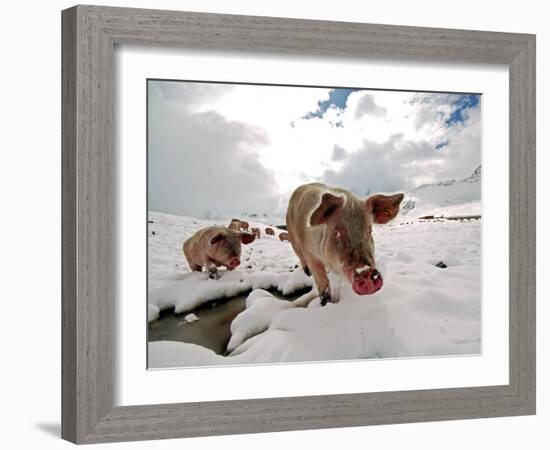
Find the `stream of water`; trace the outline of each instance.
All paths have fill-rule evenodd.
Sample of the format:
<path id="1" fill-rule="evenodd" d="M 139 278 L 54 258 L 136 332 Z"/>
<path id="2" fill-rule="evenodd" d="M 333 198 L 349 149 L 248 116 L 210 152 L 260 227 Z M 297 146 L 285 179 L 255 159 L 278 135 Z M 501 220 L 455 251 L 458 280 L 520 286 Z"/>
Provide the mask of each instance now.
<path id="1" fill-rule="evenodd" d="M 191 323 L 186 323 L 184 318 L 189 312 L 182 314 L 175 314 L 173 309 L 161 311 L 158 320 L 153 321 L 148 324 L 148 341 L 170 340 L 196 344 L 208 348 L 221 355 L 225 354 L 231 336 L 230 327 L 231 323 L 236 316 L 245 309 L 246 301 L 249 291 L 234 297 L 209 302 L 192 311 L 200 319 Z M 282 296 L 277 290 L 269 290 L 273 295 L 281 299 L 292 301 L 311 289 L 308 288 L 288 296 Z"/>

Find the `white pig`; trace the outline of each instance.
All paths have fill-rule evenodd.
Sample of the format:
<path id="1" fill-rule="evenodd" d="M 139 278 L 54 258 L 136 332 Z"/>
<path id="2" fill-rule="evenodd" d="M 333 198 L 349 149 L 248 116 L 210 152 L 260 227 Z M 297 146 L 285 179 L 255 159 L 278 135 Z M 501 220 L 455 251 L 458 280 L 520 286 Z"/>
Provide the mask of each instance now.
<path id="1" fill-rule="evenodd" d="M 217 267 L 224 266 L 229 270 L 233 270 L 240 265 L 241 244 L 248 244 L 254 241 L 255 237 L 254 234 L 237 232 L 229 228 L 217 226 L 209 226 L 198 231 L 185 241 L 183 245 L 183 250 L 189 266 L 192 271 L 202 271 L 203 266 L 208 272 L 210 278 L 217 279 L 219 278 Z"/>
<path id="2" fill-rule="evenodd" d="M 372 224 L 383 224 L 394 218 L 399 211 L 399 207 L 404 195 L 401 193 L 393 195 L 374 195 L 364 200 L 360 200 L 347 190 L 329 187 L 319 182 L 300 186 L 293 193 L 290 199 L 286 219 L 290 241 L 306 274 L 313 275 L 320 297 L 322 306 L 331 300 L 331 295 L 327 270 L 338 274 L 350 282 L 355 293 L 362 295 L 375 293 L 383 286 L 383 278 L 376 268 L 375 252 L 372 234 Z"/>

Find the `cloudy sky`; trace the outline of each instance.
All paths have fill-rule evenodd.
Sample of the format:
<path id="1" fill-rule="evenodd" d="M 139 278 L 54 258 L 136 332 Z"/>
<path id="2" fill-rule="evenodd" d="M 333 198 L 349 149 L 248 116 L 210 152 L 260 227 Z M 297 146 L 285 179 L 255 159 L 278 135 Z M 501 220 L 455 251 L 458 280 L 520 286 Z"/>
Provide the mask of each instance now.
<path id="1" fill-rule="evenodd" d="M 474 95 L 295 87 L 219 84 L 171 81 L 148 81 L 148 129 L 149 210 L 204 218 L 228 214 L 251 213 L 284 213 L 288 197 L 299 184 L 315 181 L 346 188 L 361 196 L 376 192 L 409 191 L 420 184 L 467 177 L 481 162 L 481 143 L 480 96 Z"/>

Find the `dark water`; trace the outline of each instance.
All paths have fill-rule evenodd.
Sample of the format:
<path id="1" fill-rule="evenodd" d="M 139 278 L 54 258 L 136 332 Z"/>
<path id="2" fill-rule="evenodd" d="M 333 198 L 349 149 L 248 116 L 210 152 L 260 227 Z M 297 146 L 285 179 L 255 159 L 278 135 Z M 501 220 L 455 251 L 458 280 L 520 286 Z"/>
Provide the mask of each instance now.
<path id="1" fill-rule="evenodd" d="M 221 355 L 225 354 L 227 346 L 231 336 L 230 329 L 231 323 L 236 316 L 245 309 L 246 301 L 249 291 L 233 298 L 213 301 L 203 305 L 192 312 L 200 319 L 192 323 L 185 323 L 184 318 L 189 312 L 181 314 L 175 314 L 173 309 L 160 312 L 159 319 L 148 324 L 148 341 L 170 340 L 196 344 L 208 348 Z M 272 294 L 278 298 L 292 301 L 311 289 L 307 288 L 290 296 L 282 296 L 277 290 L 270 290 Z"/>

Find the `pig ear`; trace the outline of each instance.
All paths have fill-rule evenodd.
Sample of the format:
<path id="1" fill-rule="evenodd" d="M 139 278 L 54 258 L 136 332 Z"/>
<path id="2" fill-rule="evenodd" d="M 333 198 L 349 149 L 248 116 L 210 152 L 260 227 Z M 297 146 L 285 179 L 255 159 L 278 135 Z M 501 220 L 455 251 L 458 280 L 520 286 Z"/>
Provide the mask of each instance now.
<path id="1" fill-rule="evenodd" d="M 214 237 L 211 238 L 210 243 L 211 245 L 215 245 L 217 243 L 222 241 L 226 239 L 226 238 L 225 234 L 220 232 L 221 233 L 217 233 Z"/>
<path id="2" fill-rule="evenodd" d="M 344 202 L 344 198 L 328 193 L 324 193 L 321 200 L 321 203 L 318 207 L 312 214 L 310 220 L 310 225 L 314 226 L 327 223 L 332 219 L 336 217 L 341 211 Z"/>
<path id="3" fill-rule="evenodd" d="M 398 213 L 400 204 L 404 197 L 404 194 L 400 193 L 391 196 L 379 195 L 375 195 L 368 198 L 366 202 L 367 211 L 373 214 L 375 223 L 380 224 L 386 223 L 395 217 Z"/>
<path id="4" fill-rule="evenodd" d="M 240 233 L 240 239 L 242 243 L 242 244 L 246 245 L 252 243 L 255 239 L 255 235 L 250 233 Z"/>

